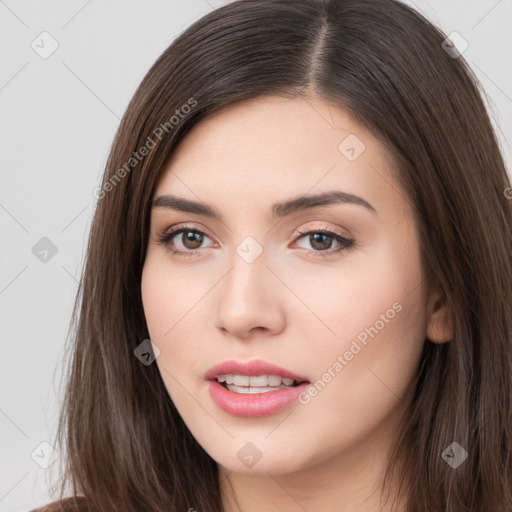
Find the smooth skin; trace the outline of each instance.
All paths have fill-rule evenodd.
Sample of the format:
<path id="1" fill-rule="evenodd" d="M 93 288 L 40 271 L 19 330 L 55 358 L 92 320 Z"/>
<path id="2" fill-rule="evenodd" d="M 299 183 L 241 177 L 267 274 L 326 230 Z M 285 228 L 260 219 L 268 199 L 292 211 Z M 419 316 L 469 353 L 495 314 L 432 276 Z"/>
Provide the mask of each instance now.
<path id="1" fill-rule="evenodd" d="M 363 512 L 391 509 L 380 504 L 380 489 L 393 437 L 411 396 L 412 384 L 424 342 L 448 342 L 452 335 L 448 312 L 436 296 L 426 297 L 425 272 L 420 263 L 419 243 L 412 206 L 396 179 L 393 159 L 383 144 L 342 109 L 314 97 L 294 99 L 267 96 L 236 104 L 205 119 L 181 141 L 158 184 L 153 198 L 168 194 L 207 204 L 222 215 L 222 220 L 162 207 L 152 208 L 150 234 L 141 284 L 144 310 L 152 342 L 161 350 L 156 363 L 171 398 L 194 437 L 218 464 L 225 511 L 316 511 Z M 278 414 L 257 418 L 235 417 L 221 410 L 211 399 L 204 376 L 212 366 L 229 359 L 270 361 L 316 382 L 345 354 L 359 334 L 374 325 L 397 302 L 401 308 L 306 405 L 297 401 Z M 272 204 L 329 191 L 340 191 L 365 199 L 376 211 L 354 203 L 331 204 L 272 218 Z M 237 253 L 237 246 L 250 235 L 263 251 L 251 264 Z M 366 146 L 353 162 L 354 153 L 338 149 L 341 142 L 352 133 Z M 250 468 L 236 454 L 250 441 L 262 455 Z M 160 234 L 185 226 L 205 235 L 176 234 L 166 245 L 157 242 Z M 300 234 L 326 229 L 355 242 L 349 249 L 329 235 Z M 171 253 L 170 248 L 194 254 L 190 257 Z"/>

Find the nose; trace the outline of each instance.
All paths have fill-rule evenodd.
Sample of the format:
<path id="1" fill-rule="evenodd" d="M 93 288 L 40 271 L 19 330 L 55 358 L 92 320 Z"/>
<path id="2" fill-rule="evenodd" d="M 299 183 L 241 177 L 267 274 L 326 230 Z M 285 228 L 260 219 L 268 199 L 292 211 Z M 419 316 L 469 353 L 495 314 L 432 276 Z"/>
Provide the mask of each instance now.
<path id="1" fill-rule="evenodd" d="M 284 304 L 284 285 L 267 266 L 268 262 L 264 252 L 255 261 L 248 263 L 237 254 L 234 254 L 232 267 L 217 288 L 218 298 L 216 325 L 219 329 L 235 338 L 246 340 L 254 336 L 261 337 L 266 337 L 278 334 L 283 330 L 285 325 Z"/>

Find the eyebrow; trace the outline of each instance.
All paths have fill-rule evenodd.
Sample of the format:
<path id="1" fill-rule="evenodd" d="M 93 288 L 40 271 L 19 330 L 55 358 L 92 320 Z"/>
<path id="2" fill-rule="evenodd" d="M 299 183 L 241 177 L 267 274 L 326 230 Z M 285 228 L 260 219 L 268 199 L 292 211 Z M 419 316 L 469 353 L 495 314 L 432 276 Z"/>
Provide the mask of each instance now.
<path id="1" fill-rule="evenodd" d="M 347 193 L 340 191 L 331 191 L 314 195 L 302 196 L 291 199 L 285 202 L 279 202 L 272 205 L 272 214 L 273 218 L 282 218 L 291 214 L 323 206 L 338 204 L 353 204 L 361 206 L 373 213 L 377 214 L 375 208 L 368 202 L 364 199 L 356 195 Z M 162 195 L 152 201 L 152 207 L 157 208 L 161 207 L 183 212 L 200 215 L 210 218 L 222 220 L 222 215 L 213 207 L 204 203 L 178 197 L 171 195 Z"/>

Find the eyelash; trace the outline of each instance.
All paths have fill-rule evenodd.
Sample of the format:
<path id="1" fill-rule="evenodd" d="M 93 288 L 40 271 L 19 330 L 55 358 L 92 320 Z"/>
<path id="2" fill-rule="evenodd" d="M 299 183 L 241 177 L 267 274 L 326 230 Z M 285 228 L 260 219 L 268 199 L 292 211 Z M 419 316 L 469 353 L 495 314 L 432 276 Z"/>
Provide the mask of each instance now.
<path id="1" fill-rule="evenodd" d="M 325 228 L 318 228 L 318 229 L 299 231 L 300 235 L 295 239 L 297 240 L 307 235 L 320 233 L 328 236 L 332 238 L 340 244 L 339 248 L 333 251 L 305 250 L 311 255 L 317 257 L 327 257 L 335 253 L 342 251 L 347 251 L 355 248 L 355 241 L 342 236 L 337 233 Z M 190 226 L 183 226 L 169 232 L 165 231 L 158 233 L 156 243 L 164 245 L 171 254 L 181 257 L 194 257 L 201 249 L 190 250 L 184 251 L 173 248 L 170 243 L 174 237 L 184 232 L 191 232 L 205 236 L 209 238 L 207 234 L 202 231 Z"/>

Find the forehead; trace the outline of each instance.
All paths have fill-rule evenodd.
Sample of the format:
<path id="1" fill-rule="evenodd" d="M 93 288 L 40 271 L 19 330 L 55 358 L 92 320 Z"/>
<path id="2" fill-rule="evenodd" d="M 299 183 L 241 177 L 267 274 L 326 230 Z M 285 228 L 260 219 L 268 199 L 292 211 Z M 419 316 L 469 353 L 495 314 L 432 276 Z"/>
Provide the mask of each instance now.
<path id="1" fill-rule="evenodd" d="M 377 202 L 377 194 L 392 194 L 390 187 L 392 160 L 386 149 L 373 134 L 354 120 L 341 108 L 317 99 L 306 98 L 292 99 L 270 96 L 242 102 L 228 107 L 204 119 L 189 132 L 174 151 L 159 181 L 155 196 L 172 192 L 192 199 L 218 202 L 227 209 L 232 205 L 247 207 L 252 204 L 266 202 L 271 203 L 286 197 L 337 189 L 349 193 L 367 196 Z"/>

